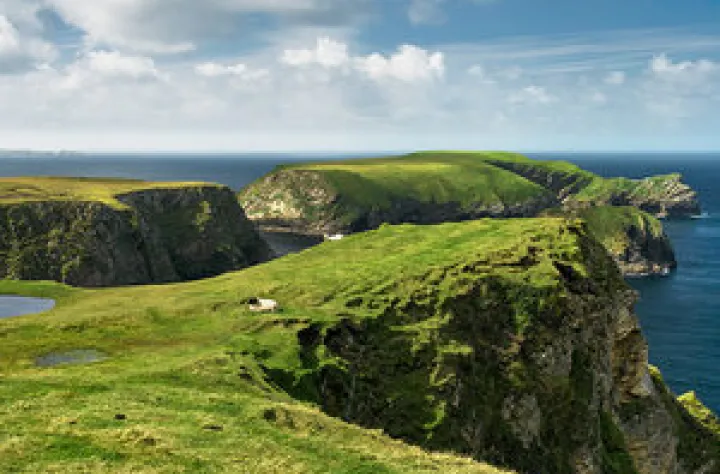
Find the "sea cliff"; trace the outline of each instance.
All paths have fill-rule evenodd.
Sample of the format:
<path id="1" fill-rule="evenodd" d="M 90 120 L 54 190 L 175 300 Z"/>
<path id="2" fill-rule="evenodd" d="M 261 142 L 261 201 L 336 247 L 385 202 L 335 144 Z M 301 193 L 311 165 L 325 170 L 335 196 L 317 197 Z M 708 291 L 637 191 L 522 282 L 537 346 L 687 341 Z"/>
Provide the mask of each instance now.
<path id="1" fill-rule="evenodd" d="M 110 286 L 170 282 L 208 277 L 264 261 L 269 258 L 269 250 L 243 212 L 230 189 L 217 185 L 184 183 L 166 184 L 116 180 L 81 180 L 53 178 L 0 179 L 0 277 L 28 280 L 53 280 L 79 286 Z"/>

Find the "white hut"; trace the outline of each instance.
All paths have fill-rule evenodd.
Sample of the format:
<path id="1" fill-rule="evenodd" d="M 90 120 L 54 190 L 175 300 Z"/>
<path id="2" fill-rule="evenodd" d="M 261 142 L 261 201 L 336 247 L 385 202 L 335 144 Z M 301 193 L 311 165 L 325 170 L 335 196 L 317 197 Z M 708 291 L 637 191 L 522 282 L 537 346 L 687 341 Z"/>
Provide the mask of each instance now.
<path id="1" fill-rule="evenodd" d="M 279 311 L 280 307 L 277 301 L 271 299 L 253 298 L 249 301 L 249 310 L 256 312 L 274 312 Z"/>

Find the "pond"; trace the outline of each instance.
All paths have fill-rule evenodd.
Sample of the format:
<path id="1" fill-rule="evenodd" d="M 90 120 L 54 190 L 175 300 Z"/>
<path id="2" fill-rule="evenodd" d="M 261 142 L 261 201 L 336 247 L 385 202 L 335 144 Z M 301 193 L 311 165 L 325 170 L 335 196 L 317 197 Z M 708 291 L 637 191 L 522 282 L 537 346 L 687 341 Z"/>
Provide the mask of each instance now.
<path id="1" fill-rule="evenodd" d="M 0 319 L 27 315 L 36 314 L 48 311 L 54 308 L 55 304 L 53 300 L 48 299 L 13 296 L 0 296 Z"/>
<path id="2" fill-rule="evenodd" d="M 65 365 L 82 365 L 105 361 L 109 357 L 105 353 L 92 349 L 83 349 L 79 350 L 73 350 L 65 352 L 53 352 L 37 358 L 35 362 L 38 367 L 48 368 Z"/>

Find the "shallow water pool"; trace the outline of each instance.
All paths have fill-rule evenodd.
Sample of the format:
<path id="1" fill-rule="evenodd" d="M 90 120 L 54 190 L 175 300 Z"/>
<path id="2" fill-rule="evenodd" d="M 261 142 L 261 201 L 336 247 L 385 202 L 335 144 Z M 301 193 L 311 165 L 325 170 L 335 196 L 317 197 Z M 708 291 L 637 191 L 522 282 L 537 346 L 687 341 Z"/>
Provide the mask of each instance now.
<path id="1" fill-rule="evenodd" d="M 13 296 L 0 296 L 0 319 L 28 315 L 41 313 L 53 309 L 55 305 L 55 301 L 48 299 Z"/>

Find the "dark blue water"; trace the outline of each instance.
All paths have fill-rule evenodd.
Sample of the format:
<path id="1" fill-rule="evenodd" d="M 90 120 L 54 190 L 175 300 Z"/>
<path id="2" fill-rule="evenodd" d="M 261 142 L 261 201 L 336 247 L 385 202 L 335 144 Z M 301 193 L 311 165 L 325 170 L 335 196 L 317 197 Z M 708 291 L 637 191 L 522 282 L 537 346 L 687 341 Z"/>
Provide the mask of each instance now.
<path id="1" fill-rule="evenodd" d="M 663 155 L 553 154 L 529 154 L 539 158 L 554 158 L 572 161 L 591 171 L 606 176 L 642 177 L 679 171 L 685 175 L 685 181 L 699 191 L 704 209 L 710 216 L 707 220 L 669 221 L 665 226 L 675 246 L 679 263 L 678 272 L 667 279 L 634 280 L 630 283 L 642 294 L 637 310 L 650 345 L 652 363 L 660 367 L 673 390 L 679 393 L 694 389 L 710 407 L 720 413 L 720 155 L 699 155 L 667 154 Z M 14 158 L 0 157 L 0 176 L 52 175 L 61 176 L 117 177 L 154 180 L 207 181 L 220 182 L 238 190 L 281 164 L 294 160 L 315 160 L 341 158 L 329 155 L 163 156 L 46 157 Z"/>

